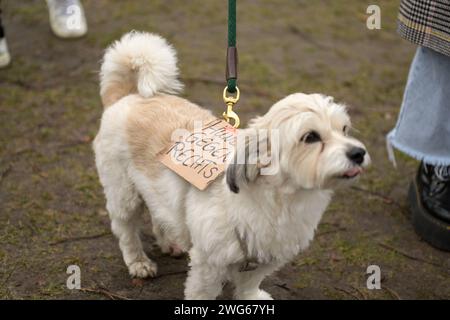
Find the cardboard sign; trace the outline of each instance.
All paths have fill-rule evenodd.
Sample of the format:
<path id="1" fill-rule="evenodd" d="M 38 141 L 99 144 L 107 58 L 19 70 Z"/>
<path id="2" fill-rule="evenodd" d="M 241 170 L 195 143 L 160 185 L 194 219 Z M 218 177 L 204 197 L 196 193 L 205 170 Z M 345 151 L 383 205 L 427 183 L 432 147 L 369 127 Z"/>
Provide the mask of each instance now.
<path id="1" fill-rule="evenodd" d="M 230 159 L 234 152 L 236 141 L 236 129 L 223 120 L 217 119 L 208 123 L 202 127 L 195 128 L 192 132 L 186 130 L 176 142 L 162 151 L 159 155 L 159 161 L 199 189 L 203 190 L 223 173 L 226 164 Z"/>

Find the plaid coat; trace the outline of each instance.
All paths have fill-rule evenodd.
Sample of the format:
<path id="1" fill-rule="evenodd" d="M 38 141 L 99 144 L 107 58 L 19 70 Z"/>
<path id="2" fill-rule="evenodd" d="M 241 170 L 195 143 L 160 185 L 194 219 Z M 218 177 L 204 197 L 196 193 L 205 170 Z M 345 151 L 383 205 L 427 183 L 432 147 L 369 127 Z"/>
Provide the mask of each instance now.
<path id="1" fill-rule="evenodd" d="M 398 33 L 404 38 L 414 43 L 434 50 L 445 55 L 450 56 L 450 0 L 402 0 L 400 6 L 398 18 Z"/>

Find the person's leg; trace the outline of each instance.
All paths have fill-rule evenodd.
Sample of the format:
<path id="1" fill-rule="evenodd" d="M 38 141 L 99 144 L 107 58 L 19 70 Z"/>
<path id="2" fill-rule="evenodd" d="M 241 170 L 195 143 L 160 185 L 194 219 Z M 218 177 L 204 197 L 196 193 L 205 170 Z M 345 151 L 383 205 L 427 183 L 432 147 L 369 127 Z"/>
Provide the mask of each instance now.
<path id="1" fill-rule="evenodd" d="M 51 28 L 55 35 L 62 38 L 77 38 L 83 36 L 87 33 L 87 24 L 83 7 L 79 0 L 46 0 L 49 11 L 49 17 Z"/>
<path id="2" fill-rule="evenodd" d="M 1 13 L 2 15 L 1 6 L 1 0 L 0 1 L 0 68 L 2 68 L 8 66 L 11 60 L 6 40 L 4 29 L 2 22 Z"/>
<path id="3" fill-rule="evenodd" d="M 409 192 L 409 200 L 412 212 L 412 221 L 415 229 L 419 236 L 434 246 L 441 249 L 450 250 L 450 134 L 450 111 L 448 104 L 450 97 L 450 91 L 447 85 L 450 81 L 450 57 L 420 46 L 417 52 L 410 69 L 402 106 L 396 127 L 388 135 L 389 144 L 416 159 L 422 161 Z"/>

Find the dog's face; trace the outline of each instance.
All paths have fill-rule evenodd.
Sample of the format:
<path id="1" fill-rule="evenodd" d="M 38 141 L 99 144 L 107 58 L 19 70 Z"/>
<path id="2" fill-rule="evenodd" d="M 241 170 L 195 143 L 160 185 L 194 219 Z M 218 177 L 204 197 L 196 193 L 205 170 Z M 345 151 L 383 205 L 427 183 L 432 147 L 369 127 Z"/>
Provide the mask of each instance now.
<path id="1" fill-rule="evenodd" d="M 370 158 L 363 144 L 359 141 L 349 136 L 349 131 L 351 127 L 350 119 L 344 106 L 333 102 L 333 98 L 317 94 L 306 95 L 298 93 L 289 96 L 276 103 L 264 116 L 254 119 L 249 126 L 257 131 L 264 129 L 269 130 L 268 138 L 273 140 L 276 136 L 278 141 L 269 141 L 271 156 L 277 153 L 279 160 L 278 170 L 271 171 L 281 181 L 285 181 L 299 188 L 312 189 L 332 188 L 342 183 L 354 180 L 370 162 Z M 227 180 L 232 191 L 238 191 L 240 180 L 244 179 L 248 182 L 256 179 L 261 173 L 262 164 L 254 165 L 248 164 L 244 167 L 237 165 L 230 166 L 227 172 Z M 278 130 L 278 135 L 271 135 L 270 130 Z M 233 190 L 233 181 L 236 188 Z"/>

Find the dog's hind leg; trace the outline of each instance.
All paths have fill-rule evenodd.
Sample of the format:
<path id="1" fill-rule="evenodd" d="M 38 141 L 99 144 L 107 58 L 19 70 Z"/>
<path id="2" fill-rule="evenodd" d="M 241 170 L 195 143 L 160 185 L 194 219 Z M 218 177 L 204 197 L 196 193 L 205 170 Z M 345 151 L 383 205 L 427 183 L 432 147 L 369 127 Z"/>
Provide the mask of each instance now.
<path id="1" fill-rule="evenodd" d="M 173 171 L 166 170 L 162 171 L 158 177 L 152 180 L 137 170 L 132 172 L 133 181 L 136 181 L 136 185 L 149 210 L 151 216 L 153 231 L 157 244 L 163 253 L 171 254 L 173 256 L 179 256 L 188 251 L 191 246 L 190 234 L 186 225 L 186 221 L 184 201 L 184 195 L 186 194 L 187 184 L 179 179 Z"/>
<path id="2" fill-rule="evenodd" d="M 171 252 L 170 247 L 170 243 L 166 237 L 164 233 L 164 229 L 162 225 L 155 219 L 152 216 L 152 231 L 154 236 L 156 240 L 156 243 L 160 248 L 163 254 L 168 254 Z"/>
<path id="3" fill-rule="evenodd" d="M 119 170 L 109 174 L 109 183 L 114 178 L 110 175 L 115 175 L 114 183 L 105 184 L 105 192 L 107 200 L 107 207 L 111 220 L 111 225 L 112 231 L 119 241 L 119 245 L 123 256 L 124 261 L 127 266 L 131 276 L 136 277 L 143 278 L 156 275 L 157 267 L 155 263 L 149 259 L 143 250 L 142 243 L 139 235 L 142 215 L 141 214 L 144 207 L 144 203 L 133 184 L 125 174 L 121 174 Z"/>
<path id="4" fill-rule="evenodd" d="M 149 259 L 143 250 L 141 240 L 139 236 L 139 222 L 134 219 L 129 220 L 125 220 L 118 218 L 113 218 L 111 224 L 113 233 L 118 237 L 120 249 L 121 249 L 124 261 L 128 268 L 130 275 L 134 277 L 145 278 L 155 276 L 157 271 L 157 265 Z"/>
<path id="5" fill-rule="evenodd" d="M 170 209 L 166 208 L 162 205 L 158 207 L 150 207 L 152 212 L 152 227 L 153 235 L 155 236 L 157 245 L 160 247 L 162 252 L 166 254 L 169 254 L 174 257 L 180 257 L 186 252 L 187 252 L 190 246 L 190 239 L 189 234 L 186 234 L 186 228 L 179 222 L 177 220 L 169 219 L 171 213 Z"/>

